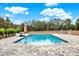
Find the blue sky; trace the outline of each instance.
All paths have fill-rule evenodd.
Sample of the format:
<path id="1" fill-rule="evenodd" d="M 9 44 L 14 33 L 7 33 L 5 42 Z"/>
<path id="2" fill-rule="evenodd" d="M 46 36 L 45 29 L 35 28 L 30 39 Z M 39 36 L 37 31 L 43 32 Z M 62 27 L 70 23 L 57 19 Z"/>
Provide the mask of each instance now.
<path id="1" fill-rule="evenodd" d="M 79 16 L 79 3 L 0 3 L 0 16 L 6 18 L 4 17 L 9 17 L 13 23 L 18 24 L 22 23 L 23 22 L 30 21 L 34 19 L 34 20 L 38 20 L 43 21 L 43 20 L 48 21 L 52 18 L 61 18 L 63 20 L 67 18 L 73 19 L 71 20 L 74 22 L 75 22 L 77 17 Z"/>

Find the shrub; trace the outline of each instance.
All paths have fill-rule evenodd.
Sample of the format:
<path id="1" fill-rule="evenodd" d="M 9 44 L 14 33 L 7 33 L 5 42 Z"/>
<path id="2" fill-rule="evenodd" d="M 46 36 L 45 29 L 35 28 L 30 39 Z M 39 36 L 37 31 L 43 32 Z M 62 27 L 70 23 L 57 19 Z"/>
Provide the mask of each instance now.
<path id="1" fill-rule="evenodd" d="M 14 32 L 12 28 L 8 28 L 6 31 L 6 32 L 8 35 L 12 35 Z"/>
<path id="2" fill-rule="evenodd" d="M 15 29 L 15 33 L 19 33 L 20 32 L 20 28 L 16 28 L 18 29 Z"/>
<path id="3" fill-rule="evenodd" d="M 4 28 L 0 28 L 0 35 L 2 35 L 3 36 L 5 32 L 5 29 Z"/>

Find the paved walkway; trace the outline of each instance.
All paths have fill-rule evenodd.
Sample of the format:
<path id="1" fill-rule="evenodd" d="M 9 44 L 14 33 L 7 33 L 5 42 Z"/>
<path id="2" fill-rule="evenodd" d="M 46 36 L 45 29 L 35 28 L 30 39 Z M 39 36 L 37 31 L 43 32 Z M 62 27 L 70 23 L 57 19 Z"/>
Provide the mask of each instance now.
<path id="1" fill-rule="evenodd" d="M 15 41 L 21 38 L 22 37 L 18 37 L 14 36 L 9 38 L 7 38 L 0 40 L 0 56 L 79 56 L 79 36 L 71 35 L 57 34 L 52 34 L 59 37 L 69 42 L 69 43 L 60 44 L 56 44 L 48 46 L 37 46 L 26 44 L 18 44 L 13 42 Z"/>

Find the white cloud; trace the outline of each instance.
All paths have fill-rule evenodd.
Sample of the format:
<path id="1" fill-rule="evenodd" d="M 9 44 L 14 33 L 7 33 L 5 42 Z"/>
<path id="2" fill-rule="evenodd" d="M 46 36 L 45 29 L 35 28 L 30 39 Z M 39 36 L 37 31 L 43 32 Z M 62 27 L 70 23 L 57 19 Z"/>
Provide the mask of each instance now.
<path id="1" fill-rule="evenodd" d="M 57 17 L 62 19 L 66 19 L 67 18 L 72 19 L 71 13 L 67 12 L 66 13 L 63 9 L 59 8 L 55 8 L 51 9 L 52 8 L 48 8 L 44 10 L 39 14 L 41 14 L 45 16 L 52 16 Z"/>
<path id="2" fill-rule="evenodd" d="M 23 20 L 12 20 L 14 24 L 20 24 L 24 22 Z"/>
<path id="3" fill-rule="evenodd" d="M 4 9 L 8 11 L 13 13 L 14 14 L 23 13 L 27 11 L 28 9 L 29 8 L 19 7 L 11 6 L 13 7 L 5 7 Z"/>
<path id="4" fill-rule="evenodd" d="M 8 14 L 3 15 L 6 17 L 12 17 L 12 15 Z"/>
<path id="5" fill-rule="evenodd" d="M 48 2 L 47 1 L 45 5 L 48 6 L 57 6 L 58 4 L 59 3 Z"/>
<path id="6" fill-rule="evenodd" d="M 5 14 L 4 17 L 5 20 L 6 18 L 7 17 L 11 17 L 13 16 L 9 14 Z"/>
<path id="7" fill-rule="evenodd" d="M 75 23 L 79 17 L 79 16 L 77 16 L 73 19 L 72 23 L 75 24 Z"/>
<path id="8" fill-rule="evenodd" d="M 41 21 L 46 21 L 47 22 L 51 19 L 49 17 L 46 17 L 38 19 Z"/>
<path id="9" fill-rule="evenodd" d="M 15 19 L 10 18 L 10 19 L 13 23 L 14 24 L 20 24 L 26 22 L 24 20 L 20 19 L 19 20 L 17 19 L 13 20 Z"/>
<path id="10" fill-rule="evenodd" d="M 28 15 L 30 13 L 26 12 L 24 13 Z"/>

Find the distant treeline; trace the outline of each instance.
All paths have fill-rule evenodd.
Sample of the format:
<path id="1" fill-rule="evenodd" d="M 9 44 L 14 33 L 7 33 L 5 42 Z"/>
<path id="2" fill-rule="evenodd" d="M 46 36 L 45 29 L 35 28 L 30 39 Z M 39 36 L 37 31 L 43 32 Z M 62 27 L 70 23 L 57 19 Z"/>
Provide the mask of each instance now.
<path id="1" fill-rule="evenodd" d="M 77 18 L 75 23 L 72 22 L 72 19 L 68 19 L 62 20 L 58 18 L 54 18 L 48 21 L 44 21 L 34 20 L 27 22 L 26 21 L 28 31 L 48 31 L 59 30 L 63 29 L 61 30 L 79 30 L 79 17 Z M 24 31 L 24 23 L 23 23 L 19 25 L 13 24 L 7 16 L 5 20 L 4 18 L 0 17 L 0 29 L 2 29 L 2 28 L 6 30 L 12 29 L 15 30 L 13 29 L 18 29 L 19 32 L 22 31 L 20 32 Z"/>
<path id="2" fill-rule="evenodd" d="M 51 20 L 47 22 L 43 21 L 38 21 L 34 20 L 29 22 L 27 22 L 27 29 L 30 31 L 49 31 L 52 30 L 50 31 L 55 30 L 62 30 L 60 29 L 65 30 L 79 30 L 79 19 L 78 17 L 75 23 L 73 23 L 71 19 L 67 19 L 63 20 L 59 19 L 54 18 L 56 19 L 51 19 Z M 23 24 L 21 24 L 21 27 L 23 27 Z"/>

